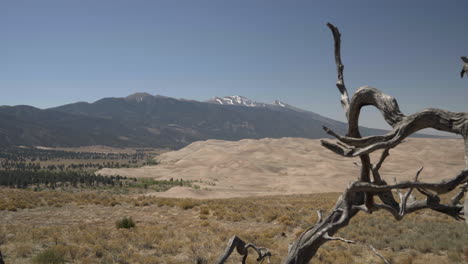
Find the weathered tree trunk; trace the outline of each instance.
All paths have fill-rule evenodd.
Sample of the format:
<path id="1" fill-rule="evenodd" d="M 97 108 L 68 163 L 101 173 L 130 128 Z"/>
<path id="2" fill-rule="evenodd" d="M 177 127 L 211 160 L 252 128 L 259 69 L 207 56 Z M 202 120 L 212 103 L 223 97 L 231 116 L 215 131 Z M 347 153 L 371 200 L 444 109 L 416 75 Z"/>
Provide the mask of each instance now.
<path id="1" fill-rule="evenodd" d="M 468 132 L 466 131 L 465 132 L 464 138 L 465 148 L 465 169 L 468 169 Z M 468 130 L 468 126 L 467 129 L 465 129 Z"/>
<path id="2" fill-rule="evenodd" d="M 468 126 L 467 129 L 466 128 L 464 138 L 465 146 L 465 169 L 468 170 Z M 464 208 L 465 222 L 468 226 L 468 194 L 465 194 Z"/>
<path id="3" fill-rule="evenodd" d="M 350 203 L 344 200 L 340 196 L 340 198 L 332 211 L 327 217 L 301 234 L 299 238 L 295 241 L 284 262 L 286 264 L 305 264 L 309 262 L 323 244 L 330 240 L 333 235 L 341 228 L 347 225 L 352 216 L 348 215 L 351 209 L 350 207 Z M 357 212 L 353 212 L 354 215 Z"/>
<path id="4" fill-rule="evenodd" d="M 468 195 L 465 195 L 464 209 L 465 219 L 466 224 L 468 225 Z"/>
<path id="5" fill-rule="evenodd" d="M 340 142 L 336 143 L 325 140 L 320 141 L 323 146 L 339 155 L 346 157 L 359 157 L 361 161 L 361 173 L 359 179 L 348 186 L 338 200 L 334 207 L 323 220 L 320 214 L 319 221 L 301 234 L 293 244 L 284 260 L 285 264 L 308 264 L 323 244 L 331 240 L 336 240 L 348 243 L 357 243 L 346 239 L 333 236 L 339 229 L 347 225 L 351 219 L 360 211 L 370 213 L 377 210 L 386 210 L 397 220 L 403 219 L 405 215 L 424 209 L 430 209 L 450 216 L 457 220 L 463 219 L 463 206 L 466 220 L 468 224 L 468 196 L 466 192 L 468 185 L 468 112 L 456 113 L 439 109 L 427 109 L 406 117 L 400 110 L 397 101 L 393 98 L 372 87 L 362 87 L 358 89 L 350 101 L 344 82 L 340 48 L 341 42 L 339 30 L 331 24 L 327 24 L 333 34 L 338 78 L 336 85 L 341 95 L 341 102 L 348 120 L 348 132 L 346 136 L 339 135 L 330 129 L 324 127 L 325 131 L 336 138 Z M 406 181 L 390 185 L 381 177 L 379 170 L 389 154 L 390 149 L 396 147 L 408 136 L 424 128 L 431 128 L 463 135 L 465 147 L 465 169 L 455 176 L 436 183 L 427 183 L 417 180 L 423 168 L 418 170 L 413 181 Z M 393 130 L 385 135 L 366 137 L 362 138 L 359 131 L 359 118 L 362 107 L 370 105 L 376 107 Z M 261 261 L 272 255 L 267 251 L 262 251 L 254 245 L 247 244 L 235 236 L 230 242 L 224 254 L 217 263 L 223 264 L 236 247 L 238 253 L 244 256 L 243 263 L 247 257 L 249 247 L 255 249 L 259 256 L 257 260 Z M 448 204 L 443 204 L 438 195 L 454 191 L 458 186 L 459 190 Z M 425 195 L 426 199 L 408 203 L 408 199 L 414 189 Z M 375 164 L 371 163 L 369 154 L 380 149 L 384 150 L 379 160 Z M 366 245 L 386 263 L 390 263 L 370 245 Z M 399 195 L 399 202 L 394 198 L 393 190 L 397 190 Z M 376 194 L 383 203 L 375 203 L 373 198 Z M 407 189 L 407 193 L 401 194 L 400 189 Z M 465 197 L 464 206 L 459 202 Z"/>

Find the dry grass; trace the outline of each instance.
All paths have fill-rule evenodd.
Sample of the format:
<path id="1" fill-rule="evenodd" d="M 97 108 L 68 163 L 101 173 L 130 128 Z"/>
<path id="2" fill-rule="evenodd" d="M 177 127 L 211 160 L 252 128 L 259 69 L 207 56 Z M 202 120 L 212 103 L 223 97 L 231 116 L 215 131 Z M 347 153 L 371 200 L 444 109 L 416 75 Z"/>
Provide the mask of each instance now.
<path id="1" fill-rule="evenodd" d="M 0 218 L 5 219 L 0 226 L 0 247 L 7 263 L 30 263 L 48 255 L 63 257 L 67 262 L 80 263 L 192 263 L 201 262 L 212 263 L 223 251 L 229 238 L 235 234 L 247 241 L 270 248 L 276 255 L 272 259 L 272 263 L 281 263 L 281 257 L 286 255 L 288 246 L 301 231 L 316 221 L 315 209 L 330 209 L 339 195 L 334 193 L 320 194 L 208 200 L 174 199 L 89 192 L 77 193 L 43 192 L 3 189 L 0 193 L 0 203 L 15 206 L 21 202 L 25 204 L 24 209 L 15 207 L 16 211 L 0 210 Z M 338 235 L 365 243 L 373 244 L 395 263 L 466 263 L 468 259 L 468 229 L 465 224 L 431 212 L 421 212 L 409 216 L 399 223 L 385 213 L 361 214 L 354 218 L 349 226 L 343 229 Z M 380 263 L 379 259 L 364 247 L 333 242 L 325 245 L 318 253 L 313 263 Z M 132 217 L 137 226 L 131 229 L 117 229 L 114 222 L 124 217 Z M 238 263 L 241 259 L 234 255 L 230 263 Z M 253 256 L 249 263 L 255 263 Z"/>

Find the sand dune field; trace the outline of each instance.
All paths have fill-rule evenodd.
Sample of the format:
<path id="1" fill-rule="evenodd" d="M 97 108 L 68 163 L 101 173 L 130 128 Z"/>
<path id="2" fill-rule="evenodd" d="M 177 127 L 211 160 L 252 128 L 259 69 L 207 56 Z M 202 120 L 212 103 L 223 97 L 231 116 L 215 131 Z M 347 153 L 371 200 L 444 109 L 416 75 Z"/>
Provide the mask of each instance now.
<path id="1" fill-rule="evenodd" d="M 194 184 L 200 186 L 200 190 L 184 187 L 176 187 L 161 193 L 150 193 L 154 195 L 168 197 L 221 198 L 286 194 L 299 194 L 325 192 L 341 192 L 347 184 L 359 175 L 358 158 L 343 158 L 320 146 L 319 140 L 296 138 L 288 138 L 274 139 L 268 138 L 259 140 L 248 139 L 234 142 L 230 141 L 212 140 L 195 142 L 180 150 L 164 153 L 158 157 L 159 165 L 138 168 L 104 169 L 97 172 L 104 175 L 119 175 L 133 177 L 148 177 L 156 179 L 176 179 L 193 180 Z M 412 178 L 420 167 L 424 166 L 420 181 L 435 181 L 454 175 L 464 167 L 463 139 L 424 139 L 410 138 L 396 148 L 392 149 L 381 171 L 382 176 L 389 181 L 408 179 Z M 380 155 L 380 151 L 371 155 L 374 163 Z"/>

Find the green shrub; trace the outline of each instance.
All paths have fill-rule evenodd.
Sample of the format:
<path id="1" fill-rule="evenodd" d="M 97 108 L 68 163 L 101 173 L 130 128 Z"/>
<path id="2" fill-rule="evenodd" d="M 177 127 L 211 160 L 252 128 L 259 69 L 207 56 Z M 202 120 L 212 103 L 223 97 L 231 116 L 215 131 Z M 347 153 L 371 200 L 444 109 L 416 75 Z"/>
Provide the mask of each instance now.
<path id="1" fill-rule="evenodd" d="M 131 217 L 124 217 L 123 219 L 116 221 L 116 226 L 118 229 L 123 228 L 130 229 L 135 227 L 135 223 Z"/>
<path id="2" fill-rule="evenodd" d="M 60 264 L 65 263 L 64 252 L 61 251 L 54 248 L 50 248 L 43 251 L 37 255 L 33 258 L 33 263 L 40 264 Z"/>

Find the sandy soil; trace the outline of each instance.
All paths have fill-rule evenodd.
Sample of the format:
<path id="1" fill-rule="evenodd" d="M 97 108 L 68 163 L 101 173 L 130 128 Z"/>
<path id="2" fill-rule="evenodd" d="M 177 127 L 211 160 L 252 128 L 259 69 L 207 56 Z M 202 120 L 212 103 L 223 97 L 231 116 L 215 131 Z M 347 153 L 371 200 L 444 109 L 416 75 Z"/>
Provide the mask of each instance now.
<path id="1" fill-rule="evenodd" d="M 347 184 L 359 175 L 358 158 L 343 158 L 320 146 L 319 140 L 296 138 L 269 139 L 236 141 L 238 142 L 214 140 L 195 142 L 180 150 L 165 153 L 159 156 L 160 165 L 125 169 L 104 169 L 97 172 L 104 175 L 119 175 L 131 177 L 148 177 L 158 179 L 177 179 L 192 180 L 201 190 L 180 187 L 172 188 L 166 192 L 150 194 L 167 197 L 222 198 L 268 195 L 326 192 L 341 192 Z M 395 178 L 398 180 L 411 179 L 420 167 L 425 166 L 419 180 L 424 181 L 435 181 L 454 175 L 464 167 L 463 139 L 418 139 L 412 138 L 391 151 L 381 170 L 381 175 L 390 182 Z M 372 154 L 372 160 L 376 162 L 381 152 Z"/>

